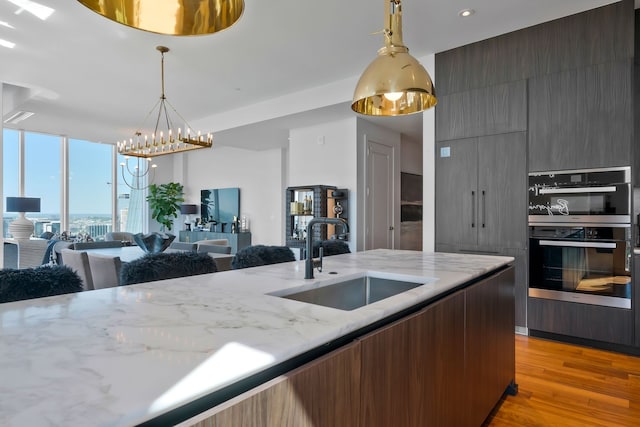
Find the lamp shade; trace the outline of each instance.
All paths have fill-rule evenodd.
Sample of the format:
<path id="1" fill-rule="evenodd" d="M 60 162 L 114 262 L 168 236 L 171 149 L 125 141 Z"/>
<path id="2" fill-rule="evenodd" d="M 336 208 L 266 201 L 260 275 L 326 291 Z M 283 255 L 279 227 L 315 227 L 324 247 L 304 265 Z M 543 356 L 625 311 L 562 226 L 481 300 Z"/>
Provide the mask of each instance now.
<path id="1" fill-rule="evenodd" d="M 6 212 L 40 212 L 41 206 L 41 198 L 19 197 L 6 197 Z"/>
<path id="2" fill-rule="evenodd" d="M 193 204 L 182 204 L 180 208 L 180 213 L 183 214 L 188 215 L 197 213 L 197 205 Z"/>

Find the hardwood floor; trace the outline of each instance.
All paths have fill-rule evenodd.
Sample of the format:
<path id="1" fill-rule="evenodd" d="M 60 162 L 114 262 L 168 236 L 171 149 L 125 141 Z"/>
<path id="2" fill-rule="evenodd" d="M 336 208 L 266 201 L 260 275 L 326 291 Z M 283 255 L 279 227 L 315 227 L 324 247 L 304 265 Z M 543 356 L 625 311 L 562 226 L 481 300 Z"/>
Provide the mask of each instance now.
<path id="1" fill-rule="evenodd" d="M 581 426 L 640 426 L 640 358 L 616 353 L 524 336 L 516 335 L 516 381 L 519 387 L 518 395 L 505 397 L 490 419 L 484 424 L 488 427 L 521 426 Z"/>

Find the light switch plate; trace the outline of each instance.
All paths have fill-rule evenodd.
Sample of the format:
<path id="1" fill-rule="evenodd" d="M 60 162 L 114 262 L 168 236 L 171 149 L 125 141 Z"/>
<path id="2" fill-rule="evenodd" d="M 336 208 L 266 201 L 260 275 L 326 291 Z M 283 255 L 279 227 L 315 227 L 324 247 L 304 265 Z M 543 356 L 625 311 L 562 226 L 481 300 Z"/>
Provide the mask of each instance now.
<path id="1" fill-rule="evenodd" d="M 448 146 L 444 147 L 441 147 L 440 152 L 440 156 L 441 158 L 450 157 L 450 147 Z"/>

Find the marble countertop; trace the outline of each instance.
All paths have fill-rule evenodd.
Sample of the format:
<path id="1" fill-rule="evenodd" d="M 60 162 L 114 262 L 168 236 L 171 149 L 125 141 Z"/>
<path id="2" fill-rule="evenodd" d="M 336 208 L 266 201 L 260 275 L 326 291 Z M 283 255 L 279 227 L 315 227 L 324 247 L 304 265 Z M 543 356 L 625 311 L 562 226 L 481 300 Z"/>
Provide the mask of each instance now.
<path id="1" fill-rule="evenodd" d="M 0 304 L 0 426 L 125 426 L 136 425 L 372 323 L 448 290 L 512 261 L 510 257 L 376 250 L 324 258 L 324 269 L 311 280 L 304 280 L 304 261 L 273 265 L 11 303 Z M 430 283 L 352 311 L 344 311 L 268 295 L 285 289 L 314 288 L 367 271 L 422 277 Z"/>

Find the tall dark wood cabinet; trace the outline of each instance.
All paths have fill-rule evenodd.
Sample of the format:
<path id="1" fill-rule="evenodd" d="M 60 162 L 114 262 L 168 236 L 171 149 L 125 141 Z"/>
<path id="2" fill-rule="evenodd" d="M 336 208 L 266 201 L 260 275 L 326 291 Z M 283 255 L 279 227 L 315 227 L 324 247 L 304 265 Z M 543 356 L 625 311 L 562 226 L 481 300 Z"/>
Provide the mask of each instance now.
<path id="1" fill-rule="evenodd" d="M 527 213 L 526 172 L 526 132 L 511 133 L 436 142 L 436 250 L 448 252 L 463 252 L 497 254 L 515 257 L 518 280 L 515 287 L 517 312 L 516 325 L 526 326 L 526 274 Z"/>
<path id="2" fill-rule="evenodd" d="M 630 164 L 633 133 L 632 92 L 633 66 L 631 59 L 623 61 L 609 62 L 531 78 L 529 82 L 529 171 L 539 171 L 619 166 L 626 166 Z"/>
<path id="3" fill-rule="evenodd" d="M 634 67 L 634 36 L 636 16 L 633 0 L 623 0 L 612 4 L 436 54 L 435 71 L 439 101 L 436 110 L 436 250 L 443 251 L 492 253 L 516 257 L 516 326 L 527 326 L 527 177 L 527 171 L 537 171 L 633 165 L 632 175 L 639 184 L 640 149 L 634 149 L 633 90 L 638 90 L 640 74 Z M 498 189 L 495 200 L 485 189 L 484 200 L 482 192 L 485 188 Z"/>

